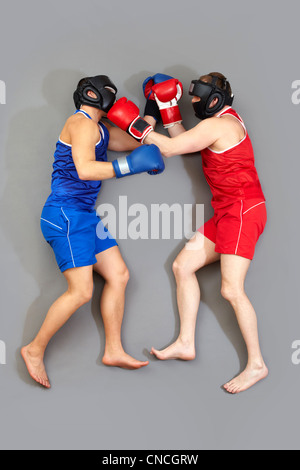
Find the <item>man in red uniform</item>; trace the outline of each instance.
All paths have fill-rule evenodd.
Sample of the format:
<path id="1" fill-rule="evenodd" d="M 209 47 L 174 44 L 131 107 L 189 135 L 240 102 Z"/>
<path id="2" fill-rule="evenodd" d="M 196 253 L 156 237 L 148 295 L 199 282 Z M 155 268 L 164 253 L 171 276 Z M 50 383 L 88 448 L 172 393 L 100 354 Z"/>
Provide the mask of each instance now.
<path id="1" fill-rule="evenodd" d="M 231 394 L 239 393 L 248 389 L 268 375 L 268 370 L 263 359 L 259 343 L 256 313 L 244 290 L 245 279 L 254 254 L 256 242 L 264 230 L 267 217 L 264 197 L 256 170 L 252 145 L 243 120 L 232 108 L 233 97 L 230 84 L 221 73 L 212 73 L 193 81 L 190 90 L 194 109 L 201 122 L 191 130 L 185 131 L 177 102 L 182 94 L 182 84 L 177 80 L 158 74 L 148 78 L 144 83 L 144 90 L 147 101 L 144 121 L 139 115 L 138 108 L 123 97 L 115 104 L 108 115 L 111 120 L 143 143 L 157 145 L 165 157 L 201 152 L 204 173 L 213 195 L 212 203 L 214 210 L 214 217 L 206 223 L 180 253 L 174 262 L 173 269 L 177 284 L 177 299 L 181 325 L 178 339 L 173 344 L 161 351 L 152 348 L 152 353 L 160 360 L 174 359 L 191 360 L 195 359 L 195 329 L 200 300 L 200 290 L 195 273 L 202 267 L 220 260 L 222 280 L 221 294 L 228 300 L 234 309 L 248 352 L 248 364 L 243 373 L 223 386 Z M 164 127 L 168 129 L 171 138 L 153 131 L 159 117 L 154 103 L 158 104 Z"/>

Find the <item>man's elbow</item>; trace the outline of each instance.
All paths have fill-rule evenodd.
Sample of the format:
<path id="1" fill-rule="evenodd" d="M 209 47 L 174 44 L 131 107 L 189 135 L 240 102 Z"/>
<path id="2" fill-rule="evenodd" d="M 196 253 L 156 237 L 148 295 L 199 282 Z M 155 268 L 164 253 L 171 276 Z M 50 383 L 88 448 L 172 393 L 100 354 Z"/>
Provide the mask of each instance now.
<path id="1" fill-rule="evenodd" d="M 77 171 L 78 177 L 80 180 L 87 181 L 91 179 L 90 176 L 90 175 L 87 169 L 85 168 L 77 168 Z"/>
<path id="2" fill-rule="evenodd" d="M 166 158 L 169 158 L 175 155 L 174 151 L 173 153 L 171 149 L 163 149 L 165 150 L 161 150 L 162 155 Z"/>

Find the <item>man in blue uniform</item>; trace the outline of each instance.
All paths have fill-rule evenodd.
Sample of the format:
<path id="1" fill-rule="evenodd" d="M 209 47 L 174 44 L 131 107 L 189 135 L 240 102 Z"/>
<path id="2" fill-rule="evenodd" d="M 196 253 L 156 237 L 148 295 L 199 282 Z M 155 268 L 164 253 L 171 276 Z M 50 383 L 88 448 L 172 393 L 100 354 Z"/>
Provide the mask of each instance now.
<path id="1" fill-rule="evenodd" d="M 31 377 L 46 388 L 51 388 L 44 364 L 44 353 L 49 342 L 59 329 L 63 326 L 76 310 L 90 300 L 93 292 L 93 271 L 98 273 L 106 280 L 101 299 L 101 309 L 106 337 L 105 351 L 103 361 L 104 365 L 121 367 L 127 369 L 137 369 L 148 364 L 137 360 L 127 354 L 122 347 L 121 332 L 125 300 L 125 291 L 130 276 L 116 242 L 103 226 L 95 210 L 95 203 L 103 180 L 146 172 L 152 175 L 160 173 L 164 170 L 164 162 L 159 150 L 155 145 L 142 146 L 122 130 L 101 122 L 115 101 L 117 89 L 107 76 L 100 76 L 84 78 L 79 83 L 74 95 L 74 100 L 77 110 L 66 122 L 58 140 L 55 152 L 51 187 L 52 191 L 43 209 L 41 220 L 41 229 L 46 240 L 53 249 L 58 265 L 68 284 L 68 288 L 64 294 L 56 300 L 49 310 L 41 329 L 33 341 L 21 349 L 21 353 Z M 132 151 L 129 155 L 111 162 L 107 162 L 107 149 L 115 151 Z M 108 234 L 106 238 L 97 238 L 97 226 L 99 232 Z"/>

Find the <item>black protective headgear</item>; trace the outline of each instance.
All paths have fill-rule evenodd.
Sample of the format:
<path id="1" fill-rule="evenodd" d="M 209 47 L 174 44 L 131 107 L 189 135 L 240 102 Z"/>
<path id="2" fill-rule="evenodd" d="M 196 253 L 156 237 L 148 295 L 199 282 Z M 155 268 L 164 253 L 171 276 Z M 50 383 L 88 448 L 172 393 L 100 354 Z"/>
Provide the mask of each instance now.
<path id="1" fill-rule="evenodd" d="M 86 78 L 83 84 L 77 88 L 73 95 L 74 102 L 77 109 L 80 109 L 81 105 L 86 105 L 108 112 L 113 105 L 115 101 L 116 97 L 117 89 L 116 87 L 107 76 L 103 75 L 98 76 Z M 88 95 L 89 90 L 96 94 L 96 98 L 93 98 Z"/>
<path id="2" fill-rule="evenodd" d="M 224 106 L 227 105 L 231 106 L 234 98 L 233 94 L 230 94 L 229 88 L 229 84 L 226 78 L 223 79 L 215 75 L 211 74 L 212 82 L 208 83 L 201 80 L 193 80 L 190 87 L 189 92 L 190 95 L 200 97 L 201 99 L 199 102 L 193 103 L 194 110 L 197 117 L 202 120 L 211 117 L 223 109 Z M 224 83 L 223 88 L 218 87 L 216 84 L 218 80 L 222 80 Z M 211 104 L 215 98 L 219 99 L 216 105 L 210 108 Z"/>

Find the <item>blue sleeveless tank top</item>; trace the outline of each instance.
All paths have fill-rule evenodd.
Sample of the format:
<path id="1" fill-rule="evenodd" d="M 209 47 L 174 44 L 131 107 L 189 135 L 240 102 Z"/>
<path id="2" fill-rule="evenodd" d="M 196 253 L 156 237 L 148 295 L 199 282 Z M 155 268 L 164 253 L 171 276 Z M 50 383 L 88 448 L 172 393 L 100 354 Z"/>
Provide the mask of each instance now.
<path id="1" fill-rule="evenodd" d="M 93 210 L 101 187 L 102 181 L 88 181 L 80 180 L 72 156 L 72 146 L 59 139 L 56 145 L 56 150 L 54 154 L 53 172 L 52 174 L 51 193 L 44 206 L 70 207 L 74 209 L 85 210 Z M 96 162 L 107 162 L 107 150 L 109 139 L 109 133 L 106 127 L 101 123 L 99 123 L 99 129 L 101 138 L 95 148 L 95 152 Z M 84 110 L 78 110 L 73 114 L 81 113 L 91 120 L 91 118 Z"/>

